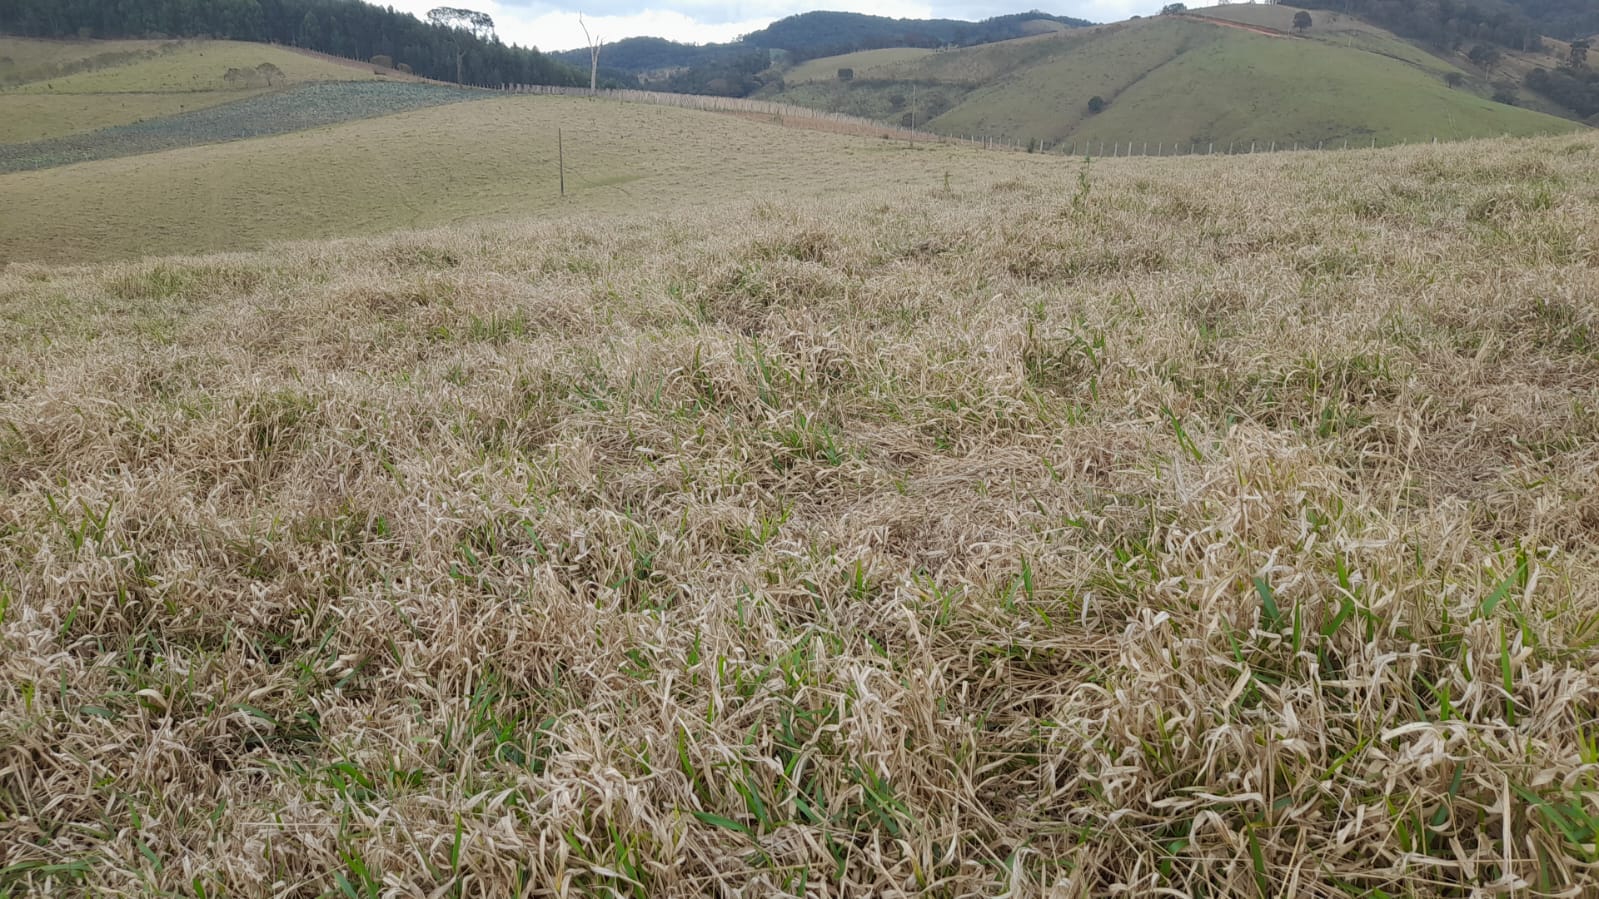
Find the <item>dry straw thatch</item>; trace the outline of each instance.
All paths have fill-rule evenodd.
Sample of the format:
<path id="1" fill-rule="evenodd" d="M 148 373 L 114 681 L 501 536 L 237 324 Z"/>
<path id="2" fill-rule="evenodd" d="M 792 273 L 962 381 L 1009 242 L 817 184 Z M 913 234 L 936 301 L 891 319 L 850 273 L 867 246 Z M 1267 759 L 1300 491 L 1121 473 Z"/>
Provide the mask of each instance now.
<path id="1" fill-rule="evenodd" d="M 287 247 L 259 254 L 58 269 L 11 265 L 0 285 L 0 894 L 193 895 L 1341 895 L 1594 894 L 1599 813 L 1599 140 L 1571 137 L 1367 153 L 1031 166 L 1025 179 L 868 195 L 842 209 L 783 202 L 735 202 L 720 216 L 579 219 Z"/>

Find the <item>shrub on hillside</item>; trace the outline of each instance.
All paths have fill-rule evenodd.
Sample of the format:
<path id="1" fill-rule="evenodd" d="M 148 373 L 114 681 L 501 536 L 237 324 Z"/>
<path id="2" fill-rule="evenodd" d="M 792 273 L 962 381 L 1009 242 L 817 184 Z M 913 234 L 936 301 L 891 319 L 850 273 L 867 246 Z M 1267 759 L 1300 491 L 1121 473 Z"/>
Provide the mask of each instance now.
<path id="1" fill-rule="evenodd" d="M 1105 100 L 1100 96 L 1097 95 L 1090 98 L 1087 105 L 1089 112 L 1096 114 L 1102 111 L 1107 104 Z"/>
<path id="2" fill-rule="evenodd" d="M 838 80 L 846 82 L 854 80 L 854 72 L 852 68 L 845 67 L 838 69 L 837 74 Z"/>
<path id="3" fill-rule="evenodd" d="M 370 61 L 373 65 L 385 68 L 394 68 L 394 62 L 391 56 L 384 54 L 373 55 Z"/>
<path id="4" fill-rule="evenodd" d="M 1475 65 L 1490 73 L 1499 63 L 1502 59 L 1502 53 L 1496 48 L 1486 44 L 1479 44 L 1473 46 L 1467 54 L 1469 60 Z"/>

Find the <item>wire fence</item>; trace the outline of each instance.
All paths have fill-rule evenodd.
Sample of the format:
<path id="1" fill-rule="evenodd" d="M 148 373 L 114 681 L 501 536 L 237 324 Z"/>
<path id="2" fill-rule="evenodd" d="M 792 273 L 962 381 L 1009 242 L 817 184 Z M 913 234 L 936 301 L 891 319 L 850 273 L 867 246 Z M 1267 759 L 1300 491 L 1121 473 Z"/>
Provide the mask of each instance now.
<path id="1" fill-rule="evenodd" d="M 888 124 L 862 117 L 824 111 L 802 106 L 755 99 L 623 89 L 597 89 L 544 85 L 503 85 L 501 90 L 512 93 L 592 97 L 635 103 L 729 113 L 760 115 L 830 123 L 855 129 L 867 130 L 900 139 L 931 142 L 953 140 L 950 136 Z"/>
<path id="2" fill-rule="evenodd" d="M 911 142 L 953 143 L 987 149 L 1094 157 L 1235 155 L 1292 151 L 1320 151 L 1376 148 L 1377 140 L 1342 139 L 1315 142 L 1263 140 L 1199 141 L 1074 140 L 1053 142 L 978 135 L 947 134 L 932 130 L 894 125 L 867 118 L 789 104 L 755 99 L 624 89 L 606 89 L 545 85 L 504 84 L 498 90 L 509 93 L 602 98 L 616 101 L 737 114 L 755 115 L 831 124 L 839 127 Z"/>

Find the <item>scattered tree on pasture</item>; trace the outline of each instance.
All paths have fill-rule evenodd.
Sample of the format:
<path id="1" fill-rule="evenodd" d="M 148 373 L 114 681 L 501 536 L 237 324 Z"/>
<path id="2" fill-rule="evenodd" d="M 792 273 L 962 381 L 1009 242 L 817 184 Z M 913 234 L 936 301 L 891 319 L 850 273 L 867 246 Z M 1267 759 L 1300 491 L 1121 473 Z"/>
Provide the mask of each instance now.
<path id="1" fill-rule="evenodd" d="M 1294 30 L 1301 33 L 1311 28 L 1313 24 L 1312 18 L 1309 12 L 1302 10 L 1294 14 L 1292 22 Z"/>
<path id="2" fill-rule="evenodd" d="M 1473 46 L 1468 52 L 1467 57 L 1475 65 L 1487 72 L 1491 73 L 1502 59 L 1502 53 L 1496 48 L 1488 44 L 1480 43 Z"/>
<path id="3" fill-rule="evenodd" d="M 837 76 L 838 80 L 847 82 L 853 80 L 855 74 L 852 68 L 845 67 L 837 69 Z"/>

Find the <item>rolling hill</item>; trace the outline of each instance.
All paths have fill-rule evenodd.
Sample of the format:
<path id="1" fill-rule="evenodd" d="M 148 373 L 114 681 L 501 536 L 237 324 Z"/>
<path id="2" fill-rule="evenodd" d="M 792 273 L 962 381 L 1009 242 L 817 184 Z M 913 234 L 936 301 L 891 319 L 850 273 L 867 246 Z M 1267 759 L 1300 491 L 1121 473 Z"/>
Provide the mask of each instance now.
<path id="1" fill-rule="evenodd" d="M 1462 88 L 1487 99 L 1499 94 L 1513 99 L 1515 105 L 1569 118 L 1584 118 L 1583 114 L 1560 105 L 1524 86 L 1525 76 L 1534 68 L 1558 69 L 1568 55 L 1569 43 L 1556 39 L 1542 38 L 1535 49 L 1496 46 L 1497 58 L 1490 70 L 1472 62 L 1469 55 L 1478 42 L 1461 42 L 1458 46 L 1440 47 L 1421 42 L 1404 40 L 1362 19 L 1332 11 L 1310 10 L 1314 25 L 1298 35 L 1303 38 L 1364 51 L 1402 61 L 1439 76 L 1460 78 Z M 1278 4 L 1232 4 L 1190 11 L 1190 16 L 1217 21 L 1229 21 L 1286 33 L 1292 32 L 1292 19 L 1299 9 Z"/>
<path id="2" fill-rule="evenodd" d="M 668 81 L 670 75 L 685 69 L 715 70 L 729 66 L 753 53 L 764 58 L 795 62 L 867 50 L 975 45 L 1086 26 L 1087 21 L 1035 11 L 995 17 L 976 22 L 947 19 L 907 19 L 845 12 L 815 11 L 786 17 L 730 43 L 698 45 L 683 44 L 653 37 L 626 38 L 604 46 L 600 67 L 612 78 L 647 86 Z M 587 47 L 551 53 L 557 60 L 586 69 L 590 61 Z M 687 83 L 701 83 L 715 76 L 703 71 Z"/>
<path id="3" fill-rule="evenodd" d="M 1286 33 L 1291 8 L 1234 6 L 1199 11 L 1205 16 L 1165 16 L 937 53 L 875 67 L 852 81 L 808 80 L 762 93 L 774 99 L 894 122 L 908 121 L 914 111 L 918 125 L 945 134 L 994 136 L 1022 142 L 1181 145 L 1376 143 L 1549 133 L 1579 127 L 1553 116 L 1492 101 L 1457 67 L 1375 27 L 1327 13 L 1316 14 L 1324 23 L 1303 36 Z M 1449 72 L 1458 72 L 1466 85 L 1455 89 L 1444 82 Z M 1103 112 L 1091 112 L 1089 101 L 1098 96 L 1104 103 Z M 810 65 L 824 73 L 834 61 L 818 59 Z"/>
<path id="4" fill-rule="evenodd" d="M 799 188 L 814 181 L 842 194 L 867 184 L 912 182 L 929 186 L 1001 163 L 991 154 L 949 146 L 917 145 L 804 130 L 728 115 L 577 98 L 491 95 L 485 98 L 247 140 L 200 145 L 0 175 L 0 197 L 9 213 L 0 218 L 0 261 L 102 259 L 180 252 L 211 252 L 259 247 L 274 241 L 383 232 L 472 220 L 561 213 L 646 211 Z M 557 129 L 564 143 L 566 197 L 560 195 Z M 775 170 L 759 161 L 780 147 L 785 164 Z"/>
<path id="5" fill-rule="evenodd" d="M 925 48 L 898 47 L 859 51 L 807 61 L 783 72 L 784 83 L 792 85 L 816 82 L 827 82 L 836 80 L 838 71 L 846 68 L 853 72 L 855 77 L 869 78 L 874 71 L 890 64 L 918 60 L 934 52 Z"/>
<path id="6" fill-rule="evenodd" d="M 390 70 L 347 64 L 264 44 L 230 41 L 65 41 L 0 37 L 0 80 L 0 145 L 70 136 L 205 109 L 311 83 L 365 81 L 411 82 L 417 80 Z M 262 65 L 276 67 L 270 79 L 258 71 Z M 228 77 L 230 70 L 249 77 Z"/>
<path id="7" fill-rule="evenodd" d="M 0 174 L 283 133 L 490 96 L 487 92 L 431 83 L 384 67 L 359 64 L 263 44 L 227 41 L 103 41 L 69 42 L 0 38 L 0 58 L 13 60 L 4 72 L 9 81 L 0 93 Z"/>

